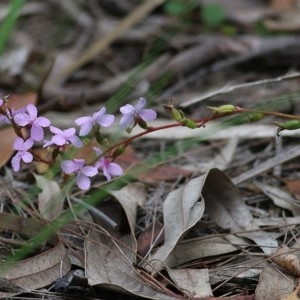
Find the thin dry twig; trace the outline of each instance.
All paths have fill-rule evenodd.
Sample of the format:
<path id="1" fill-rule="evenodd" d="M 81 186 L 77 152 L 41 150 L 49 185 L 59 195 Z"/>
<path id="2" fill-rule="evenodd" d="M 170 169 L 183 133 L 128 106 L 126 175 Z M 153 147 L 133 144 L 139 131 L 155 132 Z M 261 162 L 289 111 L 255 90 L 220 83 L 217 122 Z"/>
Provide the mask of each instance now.
<path id="1" fill-rule="evenodd" d="M 189 100 L 185 102 L 180 105 L 182 108 L 185 108 L 195 104 L 202 101 L 213 97 L 219 95 L 223 94 L 227 94 L 240 89 L 256 86 L 261 85 L 288 80 L 299 79 L 300 77 L 300 73 L 295 73 L 289 74 L 275 78 L 265 79 L 257 81 L 230 86 L 230 85 L 224 87 L 218 90 L 210 92 L 204 94 Z"/>
<path id="2" fill-rule="evenodd" d="M 140 21 L 156 7 L 164 2 L 164 0 L 147 0 L 137 7 L 128 17 L 124 18 L 114 30 L 90 46 L 85 53 L 83 53 L 81 57 L 73 64 L 66 68 L 61 74 L 60 78 L 56 78 L 56 82 L 62 81 L 65 77 L 66 78 L 72 74 L 83 65 L 100 53 L 109 45 L 126 31 Z"/>

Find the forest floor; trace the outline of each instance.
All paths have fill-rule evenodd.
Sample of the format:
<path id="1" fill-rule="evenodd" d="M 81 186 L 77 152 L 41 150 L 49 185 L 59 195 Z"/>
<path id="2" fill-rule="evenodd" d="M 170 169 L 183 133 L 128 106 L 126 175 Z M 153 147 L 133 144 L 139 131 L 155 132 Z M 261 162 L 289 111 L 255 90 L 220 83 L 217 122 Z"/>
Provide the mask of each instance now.
<path id="1" fill-rule="evenodd" d="M 179 299 L 288 300 L 298 299 L 300 272 L 300 149 L 299 145 L 300 127 L 300 38 L 300 2 L 296 0 L 272 1 L 145 0 L 27 1 L 0 1 L 0 87 L 2 96 L 0 138 L 0 209 L 0 299 Z M 107 114 L 94 129 L 88 134 L 81 134 L 84 128 L 75 120 L 84 116 L 94 116 L 104 106 Z M 32 130 L 36 125 L 26 119 L 45 121 L 34 116 L 34 106 L 39 116 L 49 119 L 52 127 L 44 124 L 45 136 L 40 140 Z M 77 134 L 60 145 L 53 137 L 58 132 L 54 127 L 64 130 L 74 128 Z M 136 108 L 134 122 L 122 129 L 122 113 Z M 142 111 L 135 107 L 142 97 L 147 101 Z M 84 146 L 77 150 L 75 137 L 80 136 Z M 22 143 L 27 139 L 34 142 L 33 149 Z M 102 154 L 96 158 L 94 147 L 101 147 Z M 101 168 L 93 175 L 97 158 Z M 21 160 L 20 169 L 13 164 L 14 160 Z M 80 160 L 86 167 L 74 167 Z M 45 141 L 50 141 L 50 147 L 42 146 Z M 115 118 L 112 127 L 108 118 Z M 80 184 L 91 184 L 86 189 Z M 22 145 L 16 146 L 16 137 Z"/>

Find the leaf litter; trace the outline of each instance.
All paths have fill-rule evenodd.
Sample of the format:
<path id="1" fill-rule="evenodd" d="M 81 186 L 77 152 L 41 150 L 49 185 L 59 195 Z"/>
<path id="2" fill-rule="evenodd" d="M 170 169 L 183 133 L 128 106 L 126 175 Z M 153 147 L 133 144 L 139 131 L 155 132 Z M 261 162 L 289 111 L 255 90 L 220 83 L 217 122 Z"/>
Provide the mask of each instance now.
<path id="1" fill-rule="evenodd" d="M 270 123 L 255 124 L 240 124 L 230 127 L 216 121 L 199 130 L 173 129 L 150 134 L 141 142 L 133 144 L 132 152 L 123 161 L 125 168 L 142 165 L 144 156 L 151 154 L 151 146 L 162 153 L 169 143 L 180 147 L 190 139 L 196 139 L 196 148 L 183 150 L 166 165 L 147 170 L 137 176 L 139 183 L 129 184 L 119 191 L 111 191 L 101 205 L 93 206 L 86 203 L 86 212 L 76 215 L 76 203 L 85 203 L 86 198 L 83 194 L 69 195 L 52 179 L 49 168 L 37 167 L 36 180 L 38 191 L 29 188 L 34 179 L 30 168 L 10 179 L 7 164 L 5 177 L 0 178 L 1 209 L 6 211 L 0 215 L 1 233 L 1 258 L 13 257 L 44 230 L 54 229 L 54 233 L 41 244 L 36 244 L 35 251 L 19 259 L 7 273 L 3 267 L 0 288 L 2 298 L 31 292 L 42 295 L 44 288 L 69 292 L 74 288 L 82 287 L 82 293 L 107 290 L 154 299 L 194 298 L 201 299 L 298 299 L 297 292 L 299 233 L 299 173 L 297 167 L 299 131 L 282 133 L 282 150 L 275 153 L 274 128 Z M 136 6 L 129 1 L 114 1 L 96 4 L 92 1 L 82 10 L 69 0 L 66 5 L 53 0 L 74 23 L 76 43 L 69 47 L 67 35 L 53 65 L 44 76 L 36 75 L 35 59 L 39 64 L 45 57 L 43 39 L 47 30 L 41 30 L 43 22 L 37 24 L 43 34 L 39 42 L 18 30 L 16 42 L 27 41 L 17 52 L 10 49 L 9 71 L 2 80 L 9 92 L 19 85 L 19 77 L 26 73 L 23 79 L 27 86 L 38 86 L 39 93 L 11 97 L 14 108 L 38 101 L 41 111 L 56 110 L 49 113 L 56 117 L 57 126 L 69 127 L 77 113 L 74 108 L 93 111 L 98 108 L 89 105 L 109 98 L 135 73 L 137 57 L 144 56 L 154 37 L 167 28 L 178 30 L 176 17 L 163 15 L 164 3 L 160 1 L 148 1 Z M 283 112 L 291 111 L 299 115 L 299 74 L 274 75 L 271 71 L 265 74 L 251 67 L 263 65 L 264 70 L 288 70 L 297 68 L 299 40 L 297 36 L 246 36 L 241 35 L 220 37 L 190 34 L 199 31 L 199 23 L 190 32 L 184 31 L 168 40 L 165 49 L 131 81 L 131 95 L 122 97 L 127 100 L 152 92 L 155 83 L 162 79 L 166 70 L 173 72 L 165 89 L 152 101 L 160 111 L 160 105 L 173 97 L 194 117 L 202 114 L 206 105 L 227 104 L 229 98 L 234 103 L 252 106 L 256 98 Z M 272 1 L 268 3 L 232 1 L 218 3 L 225 12 L 223 17 L 236 23 L 238 31 L 252 33 L 258 22 L 272 32 L 297 30 L 299 26 L 290 13 L 294 9 L 297 16 L 296 1 Z M 12 153 L 13 131 L 7 128 L 0 128 L 0 165 L 5 167 Z M 66 209 L 65 200 L 77 219 L 59 230 L 51 227 Z M 47 14 L 50 5 L 39 4 L 33 10 L 21 12 L 33 17 L 42 13 Z M 190 16 L 192 22 L 200 6 L 196 6 Z M 170 123 L 161 118 L 153 126 Z M 232 30 L 228 24 L 221 24 L 221 30 Z M 56 111 L 72 109 L 72 115 Z M 93 43 L 88 45 L 89 35 L 93 36 Z M 126 15 L 118 25 L 117 17 Z M 244 68 L 242 73 L 235 73 L 239 67 Z M 93 189 L 101 189 L 101 185 L 95 184 Z M 55 8 L 55 17 L 62 12 Z M 16 61 L 21 52 L 23 61 Z M 78 73 L 73 72 L 85 63 Z M 33 202 L 27 193 L 33 193 Z M 134 41 L 134 47 L 127 46 Z"/>

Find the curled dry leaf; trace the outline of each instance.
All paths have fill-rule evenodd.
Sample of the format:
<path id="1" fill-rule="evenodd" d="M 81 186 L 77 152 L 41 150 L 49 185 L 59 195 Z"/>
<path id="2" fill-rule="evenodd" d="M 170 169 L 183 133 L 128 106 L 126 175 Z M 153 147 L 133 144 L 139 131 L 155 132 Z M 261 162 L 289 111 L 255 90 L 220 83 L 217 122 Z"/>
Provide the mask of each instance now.
<path id="1" fill-rule="evenodd" d="M 212 201 L 213 191 L 217 188 L 211 183 L 222 181 L 223 187 L 220 193 L 225 194 L 233 185 L 222 171 L 213 168 L 205 175 L 192 179 L 184 186 L 171 192 L 166 199 L 163 207 L 165 239 L 164 244 L 148 257 L 145 267 L 141 266 L 135 268 L 136 258 L 136 242 L 133 234 L 137 207 L 139 199 L 136 188 L 126 186 L 127 190 L 120 190 L 113 194 L 123 207 L 128 219 L 131 229 L 131 234 L 123 235 L 116 235 L 102 229 L 92 228 L 85 242 L 86 262 L 86 275 L 90 285 L 100 285 L 110 289 L 127 291 L 135 295 L 147 297 L 151 299 L 174 299 L 174 292 L 168 289 L 164 281 L 160 282 L 154 275 L 158 273 L 161 268 L 168 264 L 168 258 L 173 257 L 172 266 L 176 265 L 176 257 L 170 255 L 176 250 L 177 245 L 185 235 L 202 217 L 204 210 L 204 201 Z M 212 294 L 208 281 L 207 270 L 186 270 L 178 271 L 169 270 L 170 282 L 187 297 L 191 296 L 187 289 L 196 297 L 206 297 Z M 230 245 L 226 251 L 235 251 L 234 247 Z M 189 277 L 195 276 L 195 280 L 187 282 Z"/>
<path id="2" fill-rule="evenodd" d="M 243 201 L 237 189 L 229 178 L 224 173 L 217 169 L 213 169 L 207 176 L 206 183 L 203 189 L 202 194 L 205 200 L 206 210 L 213 221 L 219 226 L 224 229 L 229 229 L 233 232 L 240 232 L 239 235 L 252 240 L 257 243 L 266 254 L 271 254 L 278 245 L 275 234 L 262 231 L 256 223 L 247 206 Z"/>
<path id="3" fill-rule="evenodd" d="M 53 220 L 61 214 L 65 197 L 64 193 L 61 191 L 60 187 L 56 181 L 52 181 L 47 179 L 43 176 L 38 175 L 34 174 L 38 186 L 42 191 L 38 195 L 38 207 L 39 211 L 44 219 L 49 221 Z"/>
<path id="4" fill-rule="evenodd" d="M 288 248 L 288 247 L 284 245 L 280 247 L 279 247 L 274 254 L 274 256 L 270 259 L 284 270 L 293 275 L 293 276 L 300 277 L 300 264 L 298 256 L 297 256 L 293 250 Z"/>
<path id="5" fill-rule="evenodd" d="M 164 201 L 163 210 L 165 241 L 163 245 L 158 248 L 156 252 L 149 256 L 147 269 L 154 274 L 159 271 L 170 254 L 175 247 L 188 231 L 192 227 L 201 219 L 204 211 L 204 202 L 201 193 L 207 177 L 204 175 L 191 180 L 184 186 L 171 192 Z"/>
<path id="6" fill-rule="evenodd" d="M 261 273 L 258 284 L 255 291 L 255 300 L 270 300 L 268 299 L 277 300 L 283 300 L 285 296 L 293 292 L 294 288 L 293 280 L 292 276 L 289 276 L 280 272 L 275 268 L 268 264 Z M 288 299 L 291 300 L 297 300 L 295 299 Z M 286 300 L 289 298 L 285 299 Z"/>
<path id="7" fill-rule="evenodd" d="M 300 201 L 300 179 L 297 179 L 293 180 L 288 180 L 286 183 L 289 190 L 295 197 L 296 199 Z"/>
<path id="8" fill-rule="evenodd" d="M 13 144 L 16 137 L 16 135 L 12 127 L 8 127 L 4 128 L 1 128 L 0 131 L 0 168 L 4 166 L 7 163 L 14 152 L 13 148 Z M 18 109 L 27 105 L 31 103 L 34 104 L 37 102 L 37 94 L 35 93 L 28 93 L 30 94 L 22 95 L 18 95 L 14 94 L 10 95 L 8 105 L 9 109 L 10 108 Z M 26 136 L 25 130 L 23 133 Z"/>
<path id="9" fill-rule="evenodd" d="M 99 285 L 119 292 L 121 291 L 133 294 L 139 296 L 146 296 L 152 299 L 172 299 L 172 298 L 152 288 L 151 284 L 143 279 L 133 265 L 136 261 L 136 241 L 134 236 L 134 232 L 136 219 L 137 207 L 144 202 L 146 195 L 143 185 L 135 183 L 126 186 L 122 189 L 118 191 L 112 191 L 111 194 L 122 206 L 128 219 L 130 230 L 129 234 L 123 235 L 118 232 L 109 232 L 101 228 L 101 230 L 95 228 L 91 228 L 84 245 L 86 255 L 85 260 L 86 270 L 86 276 L 90 286 Z"/>
<path id="10" fill-rule="evenodd" d="M 1 139 L 0 148 L 0 168 L 4 166 L 7 163 L 14 152 L 13 147 L 14 141 L 16 137 L 16 135 L 12 127 L 6 127 L 8 128 L 4 128 L 0 129 L 0 141 Z"/>
<path id="11" fill-rule="evenodd" d="M 208 269 L 180 269 L 176 270 L 169 270 L 168 272 L 169 274 L 176 284 L 176 286 L 184 290 L 188 291 L 192 299 L 202 297 L 207 297 L 212 296 L 212 292 L 209 281 L 209 273 Z"/>
<path id="12" fill-rule="evenodd" d="M 70 269 L 71 265 L 67 256 L 65 247 L 61 242 L 57 234 L 50 230 L 48 239 L 42 241 L 44 246 L 50 247 L 49 249 L 36 255 L 14 262 L 0 264 L 0 276 L 8 280 L 13 284 L 28 291 L 44 287 L 52 283 L 62 275 L 66 274 Z M 30 219 L 4 213 L 0 213 L 0 227 L 17 233 L 30 239 L 47 230 L 47 226 L 33 219 Z M 0 293 L 0 297 L 2 297 L 3 293 Z M 26 242 L 26 246 L 28 246 L 28 242 Z M 9 256 L 7 260 L 9 261 Z"/>

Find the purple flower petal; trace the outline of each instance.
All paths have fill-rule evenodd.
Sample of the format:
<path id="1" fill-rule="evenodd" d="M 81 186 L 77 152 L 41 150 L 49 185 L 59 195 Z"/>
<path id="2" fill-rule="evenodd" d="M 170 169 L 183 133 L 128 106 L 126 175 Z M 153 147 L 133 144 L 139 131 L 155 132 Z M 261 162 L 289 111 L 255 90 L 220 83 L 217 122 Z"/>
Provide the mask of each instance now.
<path id="1" fill-rule="evenodd" d="M 99 117 L 99 121 L 97 118 L 96 122 L 100 125 L 104 127 L 108 127 L 112 125 L 114 121 L 115 117 L 114 116 L 110 114 L 106 114 L 101 117 L 101 120 Z"/>
<path id="2" fill-rule="evenodd" d="M 23 150 L 23 147 L 22 149 L 24 141 L 22 138 L 18 137 L 16 137 L 15 141 L 14 139 L 13 149 L 16 150 Z"/>
<path id="3" fill-rule="evenodd" d="M 36 126 L 34 123 L 32 126 L 30 135 L 32 139 L 34 139 L 36 141 L 40 141 L 42 140 L 44 136 L 44 132 L 42 128 L 40 126 Z"/>
<path id="4" fill-rule="evenodd" d="M 30 150 L 28 149 L 32 148 L 33 144 L 34 144 L 34 140 L 30 138 L 26 140 L 23 145 L 23 150 Z"/>
<path id="5" fill-rule="evenodd" d="M 89 177 L 93 177 L 93 176 L 97 175 L 98 172 L 97 168 L 90 166 L 86 166 L 82 168 L 81 172 L 85 175 Z"/>
<path id="6" fill-rule="evenodd" d="M 25 126 L 29 124 L 31 120 L 30 119 L 29 115 L 25 113 L 18 113 L 16 114 L 15 114 L 13 118 L 16 124 L 20 126 Z"/>
<path id="7" fill-rule="evenodd" d="M 100 148 L 96 147 L 93 147 L 94 150 L 97 156 L 100 156 L 103 152 Z"/>
<path id="8" fill-rule="evenodd" d="M 40 126 L 42 127 L 46 127 L 50 126 L 51 122 L 50 120 L 44 117 L 38 117 L 37 119 L 36 117 L 35 124 Z"/>
<path id="9" fill-rule="evenodd" d="M 83 159 L 74 159 L 75 166 L 76 170 L 79 170 L 84 167 L 85 164 L 85 160 Z"/>
<path id="10" fill-rule="evenodd" d="M 11 162 L 13 169 L 15 172 L 19 171 L 20 167 L 21 155 L 22 154 L 18 152 L 18 154 L 17 152 L 13 158 L 12 158 Z"/>
<path id="11" fill-rule="evenodd" d="M 75 135 L 68 138 L 68 139 L 76 148 L 80 148 L 84 145 L 82 141 L 76 136 Z"/>
<path id="12" fill-rule="evenodd" d="M 93 126 L 92 123 L 93 122 L 88 121 L 90 122 L 87 122 L 81 125 L 81 127 L 79 133 L 80 136 L 84 136 L 88 134 L 91 130 Z"/>
<path id="13" fill-rule="evenodd" d="M 140 98 L 137 104 L 136 103 L 135 107 L 131 106 L 133 105 L 127 104 L 119 109 L 123 116 L 120 121 L 120 126 L 123 128 L 130 128 L 130 126 L 134 125 L 137 123 L 139 117 L 145 121 L 151 121 L 155 119 L 157 115 L 155 111 L 150 109 L 143 109 L 147 101 L 143 98 Z"/>
<path id="14" fill-rule="evenodd" d="M 50 126 L 50 131 L 54 134 L 61 134 L 64 132 L 62 130 L 56 127 L 52 126 Z"/>
<path id="15" fill-rule="evenodd" d="M 108 182 L 111 181 L 111 176 L 108 169 L 105 167 L 103 169 L 103 174 L 106 178 Z"/>
<path id="16" fill-rule="evenodd" d="M 155 119 L 156 119 L 157 115 L 157 114 L 154 110 L 150 109 L 143 109 L 139 112 L 139 116 L 145 121 L 151 121 Z"/>
<path id="17" fill-rule="evenodd" d="M 147 102 L 145 98 L 140 98 L 138 102 L 135 107 L 135 111 L 138 113 L 139 113 L 141 109 L 145 106 L 146 102 Z"/>
<path id="18" fill-rule="evenodd" d="M 86 190 L 90 188 L 90 181 L 89 177 L 88 177 L 81 173 L 78 173 L 76 182 L 77 182 L 78 187 L 82 190 Z"/>
<path id="19" fill-rule="evenodd" d="M 75 122 L 78 126 L 80 126 L 86 123 L 88 123 L 92 121 L 92 117 L 88 116 L 84 116 L 86 117 L 81 117 L 76 119 Z"/>
<path id="20" fill-rule="evenodd" d="M 69 128 L 62 131 L 62 135 L 63 134 L 67 137 L 72 136 L 76 133 L 76 129 L 72 127 L 73 128 Z"/>
<path id="21" fill-rule="evenodd" d="M 27 111 L 31 119 L 31 120 L 35 120 L 37 117 L 37 112 L 38 114 L 36 106 L 32 104 L 28 104 L 27 107 Z"/>
<path id="22" fill-rule="evenodd" d="M 114 163 L 110 163 L 108 167 L 109 171 L 109 173 L 113 176 L 119 176 L 123 174 L 123 170 L 118 164 Z"/>
<path id="23" fill-rule="evenodd" d="M 124 106 L 120 107 L 120 109 L 119 109 L 122 114 L 133 114 L 135 113 L 135 109 L 131 104 L 127 104 Z"/>
<path id="24" fill-rule="evenodd" d="M 61 162 L 61 168 L 66 174 L 70 174 L 74 172 L 76 168 L 75 165 L 74 161 L 70 160 L 66 160 Z"/>
<path id="25" fill-rule="evenodd" d="M 51 142 L 53 144 L 60 146 L 62 146 L 66 144 L 66 138 L 59 135 L 56 135 L 52 137 Z"/>
<path id="26" fill-rule="evenodd" d="M 33 158 L 33 155 L 29 152 L 24 152 L 20 155 L 22 155 L 22 160 L 26 163 L 32 162 Z"/>
<path id="27" fill-rule="evenodd" d="M 129 128 L 134 119 L 134 115 L 127 114 L 129 115 L 123 115 L 120 121 L 120 127 L 123 128 Z"/>

